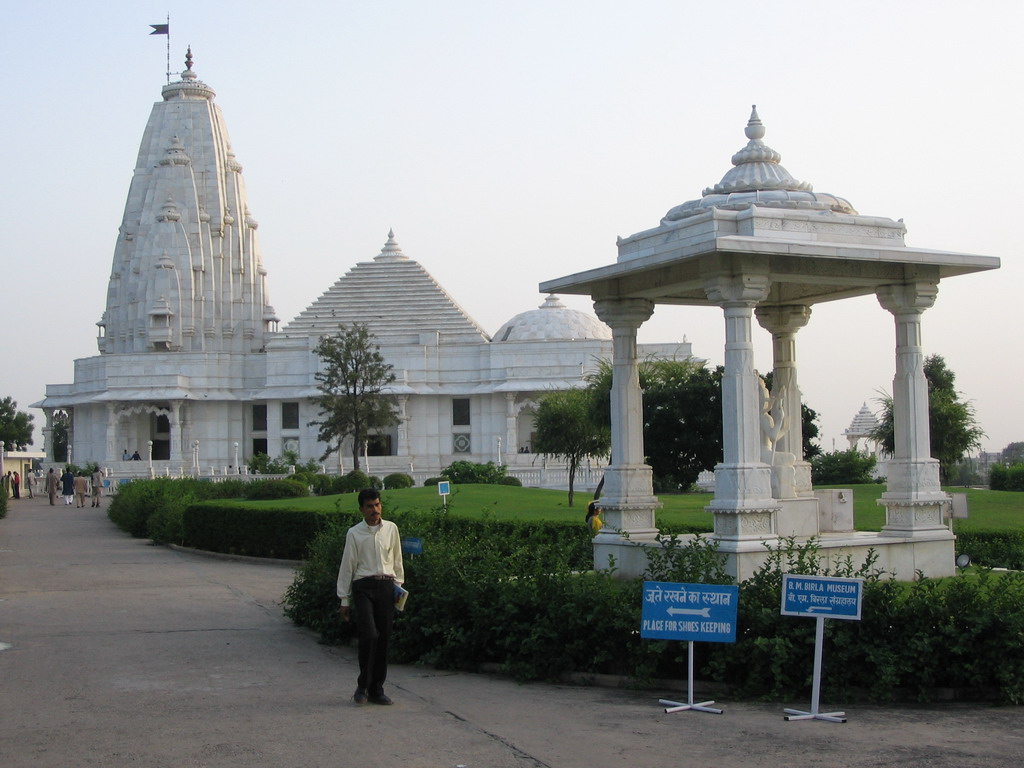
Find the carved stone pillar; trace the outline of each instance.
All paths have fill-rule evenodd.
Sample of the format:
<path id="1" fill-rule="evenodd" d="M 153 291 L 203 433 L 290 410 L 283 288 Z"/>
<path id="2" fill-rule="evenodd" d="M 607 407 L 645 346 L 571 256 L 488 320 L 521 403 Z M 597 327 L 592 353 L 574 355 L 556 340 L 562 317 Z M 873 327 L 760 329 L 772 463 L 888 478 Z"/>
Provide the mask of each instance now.
<path id="1" fill-rule="evenodd" d="M 181 407 L 181 401 L 172 401 L 170 404 L 170 412 L 168 416 L 169 424 L 169 438 L 170 442 L 169 457 L 172 466 L 179 465 L 183 461 L 182 448 Z"/>
<path id="2" fill-rule="evenodd" d="M 116 454 L 118 438 L 118 422 L 120 419 L 116 404 L 109 401 L 106 405 L 106 451 L 102 461 L 107 464 L 121 458 L 121 454 Z"/>
<path id="3" fill-rule="evenodd" d="M 55 463 L 53 448 L 54 450 L 53 435 L 53 408 L 44 409 L 46 425 L 42 430 L 44 446 L 45 459 L 47 463 Z"/>
<path id="4" fill-rule="evenodd" d="M 653 314 L 654 304 L 646 299 L 606 299 L 596 301 L 594 305 L 597 316 L 613 330 L 613 345 L 611 404 L 611 460 L 605 475 L 605 483 L 602 500 L 604 528 L 597 538 L 627 537 L 631 540 L 653 539 L 657 534 L 654 515 L 658 502 L 653 492 L 652 469 L 644 463 L 642 394 L 640 388 L 636 341 L 637 328 Z"/>
<path id="5" fill-rule="evenodd" d="M 776 516 L 779 505 L 771 496 L 771 468 L 761 460 L 760 415 L 760 384 L 753 363 L 752 324 L 753 307 L 767 297 L 770 284 L 767 274 L 722 275 L 707 279 L 704 288 L 709 301 L 723 308 L 726 333 L 724 374 L 722 384 L 723 432 L 723 463 L 715 467 L 715 496 L 708 508 L 715 514 L 715 536 L 722 539 L 773 538 L 777 533 Z"/>
<path id="6" fill-rule="evenodd" d="M 397 429 L 398 437 L 397 456 L 409 456 L 411 452 L 410 449 L 408 419 L 407 407 L 408 403 L 408 396 L 399 396 L 397 399 L 399 410 L 399 423 Z"/>
<path id="7" fill-rule="evenodd" d="M 757 307 L 754 314 L 761 326 L 773 335 L 773 415 L 776 425 L 781 418 L 785 425 L 775 450 L 793 457 L 795 496 L 813 496 L 811 481 L 810 464 L 803 460 L 802 409 L 801 396 L 798 384 L 796 356 L 796 333 L 808 324 L 812 308 L 802 305 L 789 305 L 774 307 Z"/>
<path id="8" fill-rule="evenodd" d="M 506 405 L 505 430 L 505 445 L 507 454 L 516 454 L 519 448 L 518 442 L 517 414 L 515 405 L 516 393 L 512 392 L 505 392 Z"/>
<path id="9" fill-rule="evenodd" d="M 942 519 L 942 510 L 951 498 L 941 490 L 938 460 L 931 459 L 928 388 L 924 370 L 924 355 L 921 343 L 921 317 L 924 311 L 934 305 L 938 286 L 928 281 L 880 287 L 876 292 L 880 305 L 894 315 L 896 336 L 896 371 L 893 384 L 894 454 L 888 465 L 887 490 L 878 502 L 886 507 L 887 522 L 881 533 L 905 536 L 921 531 L 932 531 L 945 528 Z"/>

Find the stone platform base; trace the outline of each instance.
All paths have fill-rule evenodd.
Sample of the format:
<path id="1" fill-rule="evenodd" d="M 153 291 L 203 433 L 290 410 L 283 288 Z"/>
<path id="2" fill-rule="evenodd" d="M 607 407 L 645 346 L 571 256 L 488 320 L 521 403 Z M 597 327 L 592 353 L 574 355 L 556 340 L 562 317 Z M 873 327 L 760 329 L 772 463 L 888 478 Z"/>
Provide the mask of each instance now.
<path id="1" fill-rule="evenodd" d="M 832 569 L 850 558 L 855 570 L 866 561 L 871 549 L 878 555 L 874 567 L 884 572 L 891 578 L 907 581 L 915 579 L 919 572 L 925 576 L 935 578 L 955 575 L 955 538 L 947 528 L 926 532 L 918 532 L 912 537 L 900 537 L 872 532 L 823 533 L 816 537 L 822 566 Z M 627 578 L 639 577 L 647 567 L 647 549 L 661 545 L 653 540 L 638 541 L 612 537 L 605 535 L 594 541 L 594 560 L 596 569 L 608 569 L 613 562 L 618 574 Z M 751 540 L 719 540 L 719 551 L 725 558 L 727 572 L 739 582 L 750 578 L 767 560 L 768 548 L 778 546 L 778 538 Z M 683 543 L 695 537 L 689 534 L 679 538 Z M 803 537 L 796 540 L 798 544 L 808 541 Z"/>

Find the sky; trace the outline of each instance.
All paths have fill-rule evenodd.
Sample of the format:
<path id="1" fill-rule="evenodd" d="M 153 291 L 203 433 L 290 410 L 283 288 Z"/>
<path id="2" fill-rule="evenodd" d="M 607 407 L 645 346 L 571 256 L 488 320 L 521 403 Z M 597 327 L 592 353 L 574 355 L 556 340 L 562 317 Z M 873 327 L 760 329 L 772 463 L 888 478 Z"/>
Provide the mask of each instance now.
<path id="1" fill-rule="evenodd" d="M 942 281 L 935 306 L 923 314 L 923 349 L 943 356 L 986 433 L 982 448 L 993 452 L 1024 438 L 1021 228 L 1016 218 L 1024 208 L 1021 155 L 1024 3 L 923 0 L 847 2 L 686 2 L 413 0 L 277 2 L 179 1 L 170 11 L 170 68 L 177 80 L 190 44 L 199 78 L 216 90 L 257 222 L 272 303 L 283 322 L 294 318 L 355 264 L 377 256 L 391 228 L 407 256 L 420 262 L 487 332 L 543 302 L 538 283 L 616 261 L 616 238 L 654 227 L 670 208 L 699 196 L 729 170 L 754 103 L 767 129 L 765 140 L 794 177 L 849 200 L 861 214 L 905 220 L 907 246 L 1000 257 L 1001 269 Z M 0 187 L 0 264 L 4 273 L 0 339 L 0 396 L 13 396 L 22 411 L 45 395 L 45 385 L 73 381 L 73 360 L 97 354 L 95 323 L 103 312 L 114 244 L 144 127 L 166 81 L 168 38 L 149 35 L 150 24 L 166 22 L 168 7 L 144 0 L 91 2 L 8 3 L 0 35 L 7 71 L 3 93 L 4 180 Z M 818 305 L 796 342 L 804 402 L 818 412 L 824 450 L 846 448 L 842 434 L 864 403 L 877 412 L 879 395 L 891 391 L 895 363 L 893 318 L 871 297 Z M 694 355 L 722 364 L 725 326 L 719 309 L 659 307 L 638 334 L 641 342 L 691 341 Z M 755 365 L 771 369 L 771 337 L 755 324 Z M 589 299 L 566 296 L 565 305 L 590 311 Z"/>

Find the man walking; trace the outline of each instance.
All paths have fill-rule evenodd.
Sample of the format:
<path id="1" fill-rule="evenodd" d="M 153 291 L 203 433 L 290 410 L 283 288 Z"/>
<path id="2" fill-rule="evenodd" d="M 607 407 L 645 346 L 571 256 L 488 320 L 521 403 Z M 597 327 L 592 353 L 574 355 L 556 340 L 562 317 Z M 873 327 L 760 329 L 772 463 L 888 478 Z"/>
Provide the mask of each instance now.
<path id="1" fill-rule="evenodd" d="M 97 508 L 101 507 L 102 492 L 104 485 L 104 473 L 102 469 L 98 467 L 91 476 L 92 500 L 91 506 Z"/>
<path id="2" fill-rule="evenodd" d="M 341 601 L 340 613 L 343 621 L 348 621 L 354 608 L 358 636 L 359 676 L 353 700 L 360 705 L 369 702 L 389 706 L 393 701 L 382 691 L 387 674 L 387 655 L 396 602 L 396 588 L 404 583 L 404 571 L 399 530 L 393 522 L 383 520 L 380 493 L 373 488 L 359 492 L 358 501 L 364 520 L 348 530 L 337 582 L 337 593 Z"/>
<path id="3" fill-rule="evenodd" d="M 50 506 L 55 505 L 55 500 L 58 493 L 59 482 L 59 478 L 55 473 L 53 468 L 51 467 L 46 477 L 46 482 L 45 486 Z"/>

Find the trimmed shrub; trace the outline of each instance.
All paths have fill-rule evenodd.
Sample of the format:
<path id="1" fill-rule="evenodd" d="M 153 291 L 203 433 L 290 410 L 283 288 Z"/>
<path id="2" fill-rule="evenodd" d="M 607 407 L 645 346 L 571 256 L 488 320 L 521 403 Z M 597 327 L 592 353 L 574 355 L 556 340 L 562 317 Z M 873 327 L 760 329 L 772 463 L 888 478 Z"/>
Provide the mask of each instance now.
<path id="1" fill-rule="evenodd" d="M 962 531 L 957 533 L 956 550 L 957 554 L 968 554 L 973 564 L 994 568 L 1006 568 L 1014 570 L 1024 570 L 1024 531 Z"/>
<path id="2" fill-rule="evenodd" d="M 990 471 L 989 482 L 991 490 L 1020 491 L 1024 491 L 1024 464 L 1015 464 L 1008 466 L 1000 464 L 996 464 L 991 467 Z"/>
<path id="3" fill-rule="evenodd" d="M 506 470 L 505 466 L 499 466 L 490 461 L 485 464 L 466 461 L 454 461 L 441 472 L 442 479 L 446 479 L 456 484 L 498 484 L 502 478 L 506 476 Z"/>
<path id="4" fill-rule="evenodd" d="M 511 476 L 506 475 L 500 478 L 497 484 L 501 485 L 522 487 L 522 482 L 518 478 Z"/>
<path id="5" fill-rule="evenodd" d="M 441 477 L 429 477 L 424 482 L 424 487 L 429 487 L 436 486 L 442 481 L 447 478 Z"/>
<path id="6" fill-rule="evenodd" d="M 299 560 L 305 557 L 308 546 L 333 518 L 353 525 L 361 517 L 356 513 L 307 511 L 248 507 L 243 504 L 208 501 L 191 505 L 183 513 L 183 543 L 187 546 L 209 551 L 248 556 Z"/>
<path id="7" fill-rule="evenodd" d="M 388 490 L 395 489 L 400 489 L 413 487 L 415 483 L 414 479 L 409 475 L 405 473 L 393 473 L 384 477 L 383 482 L 383 488 Z"/>
<path id="8" fill-rule="evenodd" d="M 300 480 L 288 478 L 279 480 L 259 480 L 249 482 L 245 490 L 245 498 L 252 500 L 265 500 L 308 497 L 309 493 L 307 484 Z"/>

